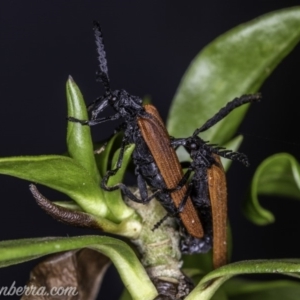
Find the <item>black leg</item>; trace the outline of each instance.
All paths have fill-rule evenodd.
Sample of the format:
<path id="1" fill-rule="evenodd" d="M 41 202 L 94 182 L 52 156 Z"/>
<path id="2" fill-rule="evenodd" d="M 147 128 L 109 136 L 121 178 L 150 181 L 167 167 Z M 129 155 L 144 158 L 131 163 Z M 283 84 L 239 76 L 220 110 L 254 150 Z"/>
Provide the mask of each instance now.
<path id="1" fill-rule="evenodd" d="M 189 168 L 178 183 L 177 184 L 175 187 L 171 188 L 166 188 L 162 189 L 163 192 L 167 192 L 169 193 L 180 190 L 187 182 L 189 178 L 192 171 L 192 170 L 193 169 Z"/>
<path id="2" fill-rule="evenodd" d="M 187 191 L 184 197 L 181 201 L 177 209 L 177 211 L 176 215 L 180 213 L 184 210 L 184 207 L 187 201 L 189 196 L 190 196 L 191 190 L 192 192 L 193 183 L 191 182 L 188 187 Z"/>
<path id="3" fill-rule="evenodd" d="M 104 96 L 99 96 L 101 97 L 96 98 L 94 101 L 87 106 L 87 110 L 89 111 L 93 111 L 94 107 L 97 105 L 98 105 L 99 102 L 103 101 L 104 98 L 105 100 Z"/>
<path id="4" fill-rule="evenodd" d="M 155 224 L 151 230 L 154 231 L 160 227 L 167 218 L 171 217 L 171 215 L 169 214 L 167 214 Z"/>
<path id="5" fill-rule="evenodd" d="M 160 190 L 155 191 L 152 195 L 148 196 L 148 192 L 146 183 L 139 171 L 137 167 L 136 171 L 138 188 L 141 196 L 141 200 L 132 193 L 132 192 L 127 186 L 122 183 L 117 184 L 111 187 L 107 186 L 107 182 L 110 176 L 114 176 L 118 169 L 117 168 L 115 169 L 107 172 L 101 183 L 101 187 L 105 190 L 109 191 L 113 191 L 119 189 L 123 192 L 123 194 L 131 200 L 136 202 L 145 204 L 149 202 L 154 198 L 158 195 L 157 194 L 161 192 Z"/>
<path id="6" fill-rule="evenodd" d="M 159 228 L 168 217 L 177 217 L 184 209 L 184 207 L 191 192 L 192 188 L 192 183 L 190 183 L 187 191 L 184 197 L 181 201 L 177 209 L 176 208 L 176 212 L 172 214 L 168 213 L 153 226 L 152 231 L 153 231 Z"/>
<path id="7" fill-rule="evenodd" d="M 123 138 L 120 149 L 120 153 L 118 159 L 116 168 L 112 170 L 107 171 L 105 175 L 102 179 L 101 184 L 101 188 L 107 191 L 112 191 L 116 190 L 120 188 L 120 184 L 118 184 L 114 186 L 109 187 L 107 184 L 108 181 L 110 177 L 115 175 L 120 168 L 121 168 L 124 154 L 126 143 L 127 145 L 127 141 Z"/>
<path id="8" fill-rule="evenodd" d="M 104 122 L 109 121 L 115 120 L 120 118 L 120 116 L 117 112 L 116 114 L 108 117 L 105 117 L 88 121 L 89 120 L 80 120 L 76 118 L 72 117 L 68 117 L 67 120 L 72 122 L 79 123 L 83 125 L 93 126 Z"/>

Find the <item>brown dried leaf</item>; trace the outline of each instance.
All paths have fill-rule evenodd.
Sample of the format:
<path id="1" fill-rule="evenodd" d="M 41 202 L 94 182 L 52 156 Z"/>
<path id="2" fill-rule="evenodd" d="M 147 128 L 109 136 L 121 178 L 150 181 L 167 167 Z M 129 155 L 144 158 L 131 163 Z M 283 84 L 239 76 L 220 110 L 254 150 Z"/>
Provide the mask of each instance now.
<path id="1" fill-rule="evenodd" d="M 50 256 L 45 260 L 37 265 L 31 272 L 29 281 L 27 285 L 28 289 L 20 299 L 23 300 L 92 300 L 97 297 L 104 275 L 109 265 L 110 261 L 106 256 L 96 251 L 86 248 L 78 251 L 69 251 Z M 51 291 L 55 293 L 56 289 L 62 293 L 65 295 L 51 295 Z M 39 292 L 45 292 L 42 296 Z"/>

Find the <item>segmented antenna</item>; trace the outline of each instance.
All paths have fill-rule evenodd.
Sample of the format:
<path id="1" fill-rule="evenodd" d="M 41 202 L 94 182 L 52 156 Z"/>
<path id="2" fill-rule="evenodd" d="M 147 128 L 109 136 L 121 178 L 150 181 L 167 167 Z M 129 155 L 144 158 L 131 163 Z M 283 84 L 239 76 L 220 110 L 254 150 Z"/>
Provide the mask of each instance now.
<path id="1" fill-rule="evenodd" d="M 231 150 L 227 150 L 226 148 L 217 146 L 216 148 L 215 144 L 204 144 L 203 147 L 212 152 L 222 157 L 232 160 L 238 161 L 248 167 L 249 166 L 249 162 L 247 157 L 245 154 L 238 152 L 234 152 Z"/>
<path id="2" fill-rule="evenodd" d="M 100 25 L 97 21 L 93 21 L 93 28 L 95 37 L 95 41 L 97 46 L 98 59 L 99 63 L 99 71 L 96 75 L 98 81 L 103 82 L 102 83 L 107 93 L 110 93 L 110 87 L 107 64 L 106 53 L 104 49 L 103 37 Z"/>
<path id="3" fill-rule="evenodd" d="M 249 162 L 247 156 L 244 154 L 239 152 L 235 152 L 228 150 L 222 150 L 224 151 L 220 151 L 219 154 L 221 156 L 228 159 L 238 161 L 245 165 L 247 167 L 249 166 Z"/>
<path id="4" fill-rule="evenodd" d="M 220 109 L 220 111 L 207 121 L 203 126 L 196 130 L 193 134 L 193 136 L 197 136 L 199 133 L 204 131 L 208 129 L 217 123 L 225 117 L 233 110 L 238 107 L 244 104 L 262 100 L 261 99 L 261 94 L 257 93 L 259 94 L 256 94 L 244 95 L 238 98 L 233 99 L 232 101 L 228 102 L 226 106 Z"/>

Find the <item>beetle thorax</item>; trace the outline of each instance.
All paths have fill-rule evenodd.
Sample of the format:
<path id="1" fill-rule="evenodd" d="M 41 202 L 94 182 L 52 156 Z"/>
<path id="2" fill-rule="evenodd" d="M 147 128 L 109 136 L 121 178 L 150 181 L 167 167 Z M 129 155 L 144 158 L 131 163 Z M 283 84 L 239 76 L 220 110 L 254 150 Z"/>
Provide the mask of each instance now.
<path id="1" fill-rule="evenodd" d="M 119 112 L 122 117 L 126 120 L 130 119 L 131 118 L 136 118 L 136 117 L 140 112 L 143 108 L 142 103 L 142 99 L 136 96 L 133 96 L 128 93 L 124 90 L 117 90 L 112 92 L 111 97 L 111 104 L 116 111 Z"/>

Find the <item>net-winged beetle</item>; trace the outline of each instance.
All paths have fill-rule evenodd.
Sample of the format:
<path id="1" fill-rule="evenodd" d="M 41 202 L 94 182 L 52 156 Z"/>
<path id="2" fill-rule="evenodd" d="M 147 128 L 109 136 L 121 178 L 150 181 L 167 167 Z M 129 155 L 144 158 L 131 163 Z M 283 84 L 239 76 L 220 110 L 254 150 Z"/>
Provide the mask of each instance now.
<path id="1" fill-rule="evenodd" d="M 227 190 L 225 173 L 219 156 L 233 160 L 239 161 L 248 167 L 249 164 L 247 158 L 244 154 L 224 149 L 215 145 L 210 145 L 199 137 L 198 134 L 210 128 L 230 113 L 234 109 L 244 104 L 261 100 L 261 94 L 254 94 L 252 95 L 245 95 L 231 101 L 201 127 L 195 131 L 191 137 L 178 139 L 172 138 L 172 144 L 175 148 L 182 146 L 187 150 L 192 160 L 184 177 L 179 185 L 185 184 L 187 180 L 194 171 L 189 184 L 188 192 L 182 200 L 182 206 L 187 196 L 191 196 L 192 202 L 197 209 L 203 225 L 206 238 L 212 235 L 213 245 L 213 264 L 216 269 L 225 264 L 227 260 L 227 237 L 226 233 L 227 215 Z M 182 251 L 186 253 L 194 253 L 193 243 L 189 245 L 189 241 L 187 238 L 182 246 Z M 205 238 L 202 240 L 211 240 Z"/>
<path id="2" fill-rule="evenodd" d="M 69 117 L 69 121 L 78 122 L 82 124 L 91 126 L 108 121 L 122 118 L 124 121 L 120 126 L 123 130 L 123 137 L 121 145 L 120 155 L 115 169 L 107 172 L 101 183 L 101 187 L 108 191 L 119 189 L 130 199 L 137 202 L 146 203 L 156 196 L 169 214 L 178 216 L 178 213 L 186 231 L 184 238 L 190 238 L 196 241 L 193 246 L 197 248 L 197 252 L 207 251 L 207 244 L 201 240 L 204 234 L 201 222 L 197 212 L 189 196 L 186 197 L 184 209 L 179 211 L 181 201 L 187 193 L 187 187 L 183 184 L 180 189 L 172 190 L 181 181 L 183 174 L 181 167 L 174 149 L 170 146 L 170 139 L 166 129 L 157 111 L 154 106 L 150 105 L 143 106 L 141 98 L 129 94 L 124 90 L 119 90 L 111 91 L 106 58 L 101 30 L 98 23 L 94 21 L 94 31 L 96 40 L 100 71 L 97 75 L 98 80 L 103 84 L 105 91 L 104 95 L 96 99 L 88 108 L 91 112 L 91 121 L 84 121 Z M 135 173 L 137 177 L 137 182 L 141 197 L 141 199 L 137 198 L 124 184 L 120 183 L 111 187 L 107 186 L 108 179 L 115 174 L 121 166 L 125 147 L 128 144 L 135 144 L 135 149 L 133 153 L 133 161 L 135 165 Z M 115 114 L 108 117 L 97 118 L 98 114 L 110 106 L 115 110 Z M 156 191 L 149 198 L 147 190 L 147 184 Z M 201 249 L 203 244 L 206 249 Z"/>

